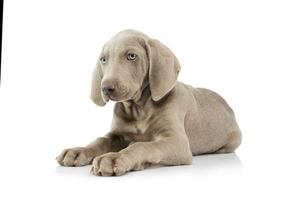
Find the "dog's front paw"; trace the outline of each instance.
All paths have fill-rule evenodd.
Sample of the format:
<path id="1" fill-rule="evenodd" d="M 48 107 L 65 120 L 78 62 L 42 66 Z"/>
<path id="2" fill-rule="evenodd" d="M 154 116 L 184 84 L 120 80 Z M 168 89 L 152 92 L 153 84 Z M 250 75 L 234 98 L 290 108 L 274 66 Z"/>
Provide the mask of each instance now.
<path id="1" fill-rule="evenodd" d="M 126 172 L 131 170 L 131 164 L 130 160 L 126 157 L 126 155 L 119 153 L 112 152 L 96 157 L 93 161 L 93 165 L 91 171 L 94 175 L 111 176 L 115 175 L 118 176 L 125 174 Z"/>
<path id="2" fill-rule="evenodd" d="M 66 149 L 62 151 L 62 152 L 56 159 L 59 164 L 63 166 L 82 166 L 90 164 L 93 158 L 91 155 L 91 154 L 87 148 L 81 147 L 75 147 L 77 148 Z"/>

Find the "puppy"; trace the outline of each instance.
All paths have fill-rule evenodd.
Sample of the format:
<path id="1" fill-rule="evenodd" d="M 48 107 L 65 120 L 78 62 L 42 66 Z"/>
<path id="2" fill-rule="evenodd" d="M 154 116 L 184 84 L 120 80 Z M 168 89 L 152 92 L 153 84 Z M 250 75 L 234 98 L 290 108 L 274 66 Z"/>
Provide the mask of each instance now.
<path id="1" fill-rule="evenodd" d="M 181 67 L 177 59 L 170 49 L 157 40 L 152 39 L 144 34 L 134 30 L 125 30 L 117 34 L 105 44 L 93 74 L 91 96 L 92 101 L 100 106 L 104 106 L 109 100 L 115 101 L 114 113 L 110 132 L 85 147 L 79 147 L 63 150 L 57 159 L 59 164 L 65 166 L 80 166 L 92 164 L 91 172 L 96 175 L 108 176 L 121 175 L 132 170 L 141 170 L 154 164 L 171 165 L 182 165 L 191 164 L 193 155 L 212 153 L 231 153 L 241 144 L 241 133 L 232 110 L 222 97 L 208 89 L 195 88 L 177 81 L 177 77 L 180 71 Z"/>

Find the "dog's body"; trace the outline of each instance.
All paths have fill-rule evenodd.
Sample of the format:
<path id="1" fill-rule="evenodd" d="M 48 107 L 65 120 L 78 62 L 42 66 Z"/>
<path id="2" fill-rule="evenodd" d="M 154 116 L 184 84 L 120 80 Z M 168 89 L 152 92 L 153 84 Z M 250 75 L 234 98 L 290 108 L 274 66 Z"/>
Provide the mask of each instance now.
<path id="1" fill-rule="evenodd" d="M 174 88 L 162 102 L 158 103 L 153 102 L 149 93 L 142 106 L 135 105 L 132 103 L 128 103 L 124 107 L 123 103 L 117 103 L 115 107 L 114 118 L 114 122 L 112 128 L 112 132 L 124 136 L 125 140 L 133 142 L 149 142 L 155 140 L 155 137 L 159 136 L 163 129 L 171 129 L 177 124 L 176 130 L 182 130 L 182 134 L 188 136 L 190 149 L 193 155 L 197 155 L 206 153 L 223 152 L 232 152 L 240 144 L 240 132 L 235 120 L 233 112 L 224 100 L 218 95 L 210 90 L 199 88 L 194 88 L 185 84 L 178 82 Z M 172 127 L 168 127 L 169 123 Z"/>
<path id="2" fill-rule="evenodd" d="M 191 87 L 177 81 L 177 76 L 180 70 L 179 62 L 171 51 L 161 43 L 137 31 L 128 30 L 119 33 L 106 44 L 93 76 L 92 99 L 95 103 L 102 106 L 110 99 L 116 101 L 111 131 L 104 137 L 98 139 L 86 147 L 64 150 L 58 158 L 60 164 L 66 166 L 81 166 L 93 162 L 92 172 L 96 175 L 110 176 L 114 174 L 119 175 L 131 170 L 139 170 L 153 164 L 177 165 L 184 164 L 190 164 L 192 160 L 192 155 L 196 155 L 208 153 L 231 153 L 241 144 L 241 134 L 233 112 L 223 98 L 210 90 Z M 127 55 L 127 60 L 122 56 Z"/>

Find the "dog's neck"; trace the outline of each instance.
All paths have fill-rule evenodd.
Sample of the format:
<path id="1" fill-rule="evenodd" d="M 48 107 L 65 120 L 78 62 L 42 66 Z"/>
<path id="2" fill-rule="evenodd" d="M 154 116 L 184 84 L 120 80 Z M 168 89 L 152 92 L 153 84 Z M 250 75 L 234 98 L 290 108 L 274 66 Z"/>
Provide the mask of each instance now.
<path id="1" fill-rule="evenodd" d="M 141 89 L 142 90 L 138 91 L 132 99 L 124 102 L 120 102 L 122 105 L 124 114 L 125 114 L 131 118 L 137 120 L 137 119 L 141 119 L 145 117 L 147 113 L 145 112 L 144 105 L 149 101 L 147 100 L 151 99 L 151 94 L 149 84 L 145 84 Z"/>

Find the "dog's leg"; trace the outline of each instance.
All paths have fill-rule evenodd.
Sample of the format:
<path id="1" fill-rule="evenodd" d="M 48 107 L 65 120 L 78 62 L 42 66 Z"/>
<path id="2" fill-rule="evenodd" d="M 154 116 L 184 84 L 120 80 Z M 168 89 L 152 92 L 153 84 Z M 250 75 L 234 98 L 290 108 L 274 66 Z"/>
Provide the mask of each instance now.
<path id="1" fill-rule="evenodd" d="M 149 165 L 155 164 L 174 165 L 191 164 L 192 160 L 192 154 L 190 150 L 188 140 L 186 136 L 170 136 L 166 137 L 161 137 L 155 141 L 149 142 L 137 142 L 131 145 L 119 152 L 113 153 L 108 153 L 98 157 L 94 158 L 92 172 L 96 175 L 110 176 L 113 175 L 121 175 L 128 171 L 142 169 Z"/>
<path id="2" fill-rule="evenodd" d="M 57 161 L 60 165 L 65 166 L 82 166 L 86 165 L 91 164 L 92 160 L 97 156 L 99 156 L 108 152 L 113 152 L 118 151 L 126 147 L 129 144 L 123 138 L 123 137 L 110 133 L 105 136 L 106 137 L 101 137 L 97 139 L 85 147 L 77 147 L 63 150 L 61 154 L 57 157 Z"/>
<path id="3" fill-rule="evenodd" d="M 226 144 L 215 152 L 216 153 L 230 153 L 234 152 L 241 143 L 241 134 L 240 130 L 236 130 L 238 131 L 234 131 L 230 133 L 230 137 L 228 143 Z"/>

